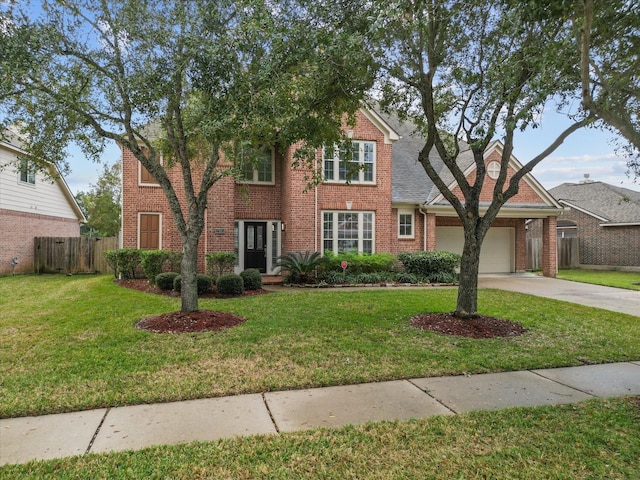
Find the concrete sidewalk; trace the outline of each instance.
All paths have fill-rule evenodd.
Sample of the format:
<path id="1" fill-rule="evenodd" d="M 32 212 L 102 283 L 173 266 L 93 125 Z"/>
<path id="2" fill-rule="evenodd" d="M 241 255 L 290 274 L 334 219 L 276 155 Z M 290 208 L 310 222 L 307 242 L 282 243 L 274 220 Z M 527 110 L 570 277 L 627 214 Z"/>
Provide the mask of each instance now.
<path id="1" fill-rule="evenodd" d="M 474 410 L 492 410 L 513 407 L 563 404 L 578 402 L 596 397 L 615 397 L 640 395 L 640 361 L 620 363 L 464 376 L 424 378 L 345 386 L 265 393 L 160 404 L 119 407 L 63 414 L 0 420 L 0 464 L 23 463 L 36 459 L 50 459 L 89 453 L 140 449 L 156 445 L 173 444 L 195 441 L 210 441 L 228 437 L 296 431 L 320 427 L 336 427 L 373 421 L 419 418 L 437 415 L 453 415 Z"/>

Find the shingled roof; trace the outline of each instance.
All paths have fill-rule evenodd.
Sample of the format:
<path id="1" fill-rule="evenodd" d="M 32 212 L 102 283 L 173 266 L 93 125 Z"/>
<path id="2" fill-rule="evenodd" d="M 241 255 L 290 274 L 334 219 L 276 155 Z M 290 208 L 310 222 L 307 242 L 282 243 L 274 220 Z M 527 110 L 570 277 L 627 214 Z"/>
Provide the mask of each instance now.
<path id="1" fill-rule="evenodd" d="M 640 192 L 635 191 L 601 182 L 594 181 L 582 183 L 564 183 L 548 191 L 561 203 L 578 209 L 601 220 L 603 224 L 640 224 Z"/>
<path id="2" fill-rule="evenodd" d="M 392 201 L 398 203 L 409 203 L 418 204 L 429 203 L 439 195 L 439 191 L 418 161 L 418 156 L 425 144 L 425 140 L 414 124 L 408 121 L 403 122 L 395 115 L 375 110 L 389 126 L 399 134 L 401 138 L 393 144 Z M 455 180 L 434 148 L 430 153 L 431 163 L 444 182 L 448 185 Z M 471 150 L 461 151 L 458 157 L 458 163 L 463 172 L 474 162 Z"/>

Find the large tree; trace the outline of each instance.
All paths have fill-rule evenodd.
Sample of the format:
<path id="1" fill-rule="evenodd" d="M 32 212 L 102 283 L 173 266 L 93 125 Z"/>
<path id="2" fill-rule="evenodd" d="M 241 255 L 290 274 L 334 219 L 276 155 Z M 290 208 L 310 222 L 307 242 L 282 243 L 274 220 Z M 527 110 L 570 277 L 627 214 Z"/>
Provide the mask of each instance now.
<path id="1" fill-rule="evenodd" d="M 81 234 L 85 236 L 116 236 L 120 230 L 121 224 L 121 164 L 117 162 L 110 165 L 103 164 L 103 170 L 95 185 L 91 185 L 87 192 L 79 191 L 75 197 L 87 220 L 86 224 L 81 227 Z"/>
<path id="2" fill-rule="evenodd" d="M 584 108 L 621 134 L 626 141 L 623 146 L 629 155 L 629 167 L 640 176 L 640 55 L 640 2 L 626 0 L 618 1 L 596 2 L 592 0 L 576 0 L 563 7 L 569 11 L 563 12 L 566 17 L 571 18 L 576 43 L 576 56 L 579 60 L 582 100 Z"/>
<path id="3" fill-rule="evenodd" d="M 233 160 L 260 145 L 297 145 L 301 159 L 322 144 L 340 139 L 343 114 L 354 114 L 363 95 L 372 83 L 370 58 L 363 51 L 361 38 L 344 30 L 339 22 L 322 23 L 315 20 L 321 15 L 312 1 L 297 0 L 159 0 L 152 2 L 141 0 L 63 0 L 35 2 L 18 10 L 9 7 L 4 14 L 0 30 L 1 106 L 6 122 L 20 123 L 31 160 L 64 163 L 63 147 L 72 141 L 79 143 L 89 157 L 98 155 L 105 141 L 114 141 L 130 151 L 161 185 L 183 243 L 182 282 L 182 312 L 198 310 L 196 282 L 197 246 L 204 227 L 205 208 L 217 208 L 207 195 L 213 184 L 223 176 L 234 174 Z M 174 183 L 168 172 L 169 167 L 180 171 L 180 180 Z"/>
<path id="4" fill-rule="evenodd" d="M 377 46 L 381 72 L 380 89 L 383 107 L 395 110 L 401 117 L 411 119 L 425 139 L 424 148 L 416 155 L 427 174 L 456 212 L 463 226 L 464 240 L 456 314 L 462 317 L 477 315 L 477 291 L 480 251 L 485 235 L 504 204 L 518 193 L 520 180 L 562 143 L 569 134 L 593 121 L 588 113 L 578 112 L 572 124 L 548 145 L 541 145 L 540 151 L 508 180 L 508 163 L 513 151 L 515 134 L 520 129 L 533 128 L 547 105 L 567 92 L 575 91 L 578 76 L 566 58 L 573 54 L 572 43 L 566 41 L 566 20 L 556 17 L 533 19 L 527 16 L 527 6 L 507 1 L 425 0 L 401 0 L 394 2 L 379 2 L 371 44 Z M 504 143 L 500 170 L 490 203 L 483 204 L 480 197 L 486 181 L 485 150 L 496 137 Z M 459 199 L 430 161 L 432 151 L 436 152 L 461 191 L 463 197 Z M 475 164 L 475 171 L 469 179 L 457 161 L 462 151 L 471 151 Z"/>

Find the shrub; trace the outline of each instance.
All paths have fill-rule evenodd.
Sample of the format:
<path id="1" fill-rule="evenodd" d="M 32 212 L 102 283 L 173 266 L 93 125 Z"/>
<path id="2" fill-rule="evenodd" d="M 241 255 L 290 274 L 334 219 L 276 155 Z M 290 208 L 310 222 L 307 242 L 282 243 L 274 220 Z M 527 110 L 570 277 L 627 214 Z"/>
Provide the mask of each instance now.
<path id="1" fill-rule="evenodd" d="M 311 275 L 317 267 L 323 263 L 324 259 L 320 256 L 319 252 L 312 252 L 306 251 L 305 253 L 299 252 L 290 252 L 279 257 L 276 266 L 283 268 L 287 273 L 285 280 L 288 283 L 300 284 L 301 283 L 307 283 Z"/>
<path id="2" fill-rule="evenodd" d="M 228 252 L 213 252 L 206 255 L 207 274 L 213 278 L 217 278 L 225 274 L 232 273 L 237 260 L 236 254 Z"/>
<path id="3" fill-rule="evenodd" d="M 150 283 L 154 283 L 156 278 L 163 270 L 164 263 L 168 260 L 169 254 L 163 250 L 145 250 L 140 252 L 141 258 L 140 264 L 145 275 Z"/>
<path id="4" fill-rule="evenodd" d="M 350 274 L 357 275 L 363 273 L 372 273 L 393 271 L 398 259 L 394 255 L 387 253 L 364 254 L 352 253 L 342 253 L 337 255 L 330 251 L 325 251 L 325 257 L 323 268 L 326 271 L 342 271 L 341 265 L 344 260 L 348 263 L 347 272 Z"/>
<path id="5" fill-rule="evenodd" d="M 167 257 L 166 266 L 169 272 L 181 272 L 181 264 L 183 256 L 182 252 L 171 251 L 167 251 Z"/>
<path id="6" fill-rule="evenodd" d="M 155 278 L 155 283 L 160 289 L 165 290 L 169 290 L 174 289 L 174 282 L 175 278 L 179 276 L 179 274 L 175 272 L 166 272 L 158 274 Z"/>
<path id="7" fill-rule="evenodd" d="M 197 291 L 198 295 L 209 292 L 212 290 L 213 283 L 212 279 L 208 276 L 203 274 L 197 274 Z M 177 275 L 174 279 L 173 284 L 173 289 L 177 292 L 181 292 L 181 275 Z"/>
<path id="8" fill-rule="evenodd" d="M 323 274 L 322 278 L 326 283 L 331 285 L 340 284 L 346 283 L 346 275 L 341 272 L 334 271 L 330 271 Z"/>
<path id="9" fill-rule="evenodd" d="M 259 270 L 255 269 L 248 269 L 241 272 L 240 276 L 242 277 L 244 284 L 244 290 L 260 290 L 262 287 L 262 276 Z"/>
<path id="10" fill-rule="evenodd" d="M 233 274 L 225 274 L 219 277 L 216 282 L 217 292 L 224 295 L 241 295 L 244 290 L 244 282 L 243 278 L 239 275 L 231 273 Z"/>
<path id="11" fill-rule="evenodd" d="M 414 284 L 419 283 L 418 276 L 412 273 L 404 272 L 399 272 L 396 276 L 396 282 L 401 283 L 405 283 Z"/>
<path id="12" fill-rule="evenodd" d="M 104 252 L 105 259 L 110 267 L 114 270 L 114 274 L 117 279 L 121 274 L 123 278 L 128 279 L 136 278 L 136 270 L 140 265 L 141 256 L 140 255 L 140 250 L 136 249 L 119 249 L 117 250 L 110 250 Z"/>
<path id="13" fill-rule="evenodd" d="M 406 272 L 431 279 L 436 275 L 447 273 L 455 276 L 455 268 L 459 267 L 461 259 L 460 255 L 454 253 L 441 251 L 430 251 L 426 252 L 399 253 L 398 257 L 405 267 Z"/>
<path id="14" fill-rule="evenodd" d="M 456 275 L 449 272 L 440 272 L 436 273 L 429 277 L 429 281 L 432 283 L 454 283 L 457 279 Z"/>

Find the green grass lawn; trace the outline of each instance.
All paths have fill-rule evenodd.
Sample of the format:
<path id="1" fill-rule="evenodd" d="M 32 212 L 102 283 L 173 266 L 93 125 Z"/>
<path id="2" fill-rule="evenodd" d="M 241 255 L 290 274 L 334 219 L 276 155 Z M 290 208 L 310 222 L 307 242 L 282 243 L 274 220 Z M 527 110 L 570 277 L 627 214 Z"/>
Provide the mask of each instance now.
<path id="1" fill-rule="evenodd" d="M 454 417 L 442 416 L 410 421 L 373 423 L 336 429 L 323 429 L 270 436 L 255 436 L 203 443 L 156 447 L 138 451 L 76 457 L 1 467 L 1 479 L 206 479 L 421 479 L 507 479 L 530 480 L 551 479 L 580 480 L 603 479 L 637 479 L 640 467 L 640 410 L 630 399 L 596 400 L 570 405 L 512 409 L 494 412 L 474 412 Z"/>
<path id="2" fill-rule="evenodd" d="M 621 288 L 635 290 L 640 290 L 640 272 L 609 271 L 599 270 L 571 269 L 562 269 L 558 272 L 557 277 L 562 279 L 580 282 Z"/>
<path id="3" fill-rule="evenodd" d="M 138 292 L 118 287 L 109 276 L 18 276 L 0 278 L 0 418 L 72 411 L 84 409 L 279 390 L 427 376 L 504 371 L 640 359 L 640 330 L 637 317 L 519 294 L 488 290 L 480 291 L 480 313 L 516 321 L 529 329 L 525 335 L 509 339 L 474 339 L 454 337 L 419 330 L 409 325 L 410 318 L 421 313 L 454 310 L 456 289 L 407 289 L 379 288 L 363 291 L 296 290 L 244 298 L 201 300 L 201 308 L 228 311 L 249 319 L 231 330 L 193 334 L 156 334 L 136 329 L 133 325 L 141 317 L 179 309 L 179 299 Z"/>

